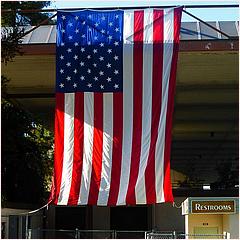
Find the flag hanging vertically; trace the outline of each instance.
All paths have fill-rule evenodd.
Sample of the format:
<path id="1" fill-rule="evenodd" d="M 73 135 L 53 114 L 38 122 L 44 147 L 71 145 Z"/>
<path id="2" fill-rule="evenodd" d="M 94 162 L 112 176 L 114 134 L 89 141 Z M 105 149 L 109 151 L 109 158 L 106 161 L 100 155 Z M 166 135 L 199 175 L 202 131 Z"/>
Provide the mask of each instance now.
<path id="1" fill-rule="evenodd" d="M 59 205 L 122 205 L 149 204 L 173 201 L 170 177 L 170 156 L 171 132 L 179 38 L 182 8 L 99 11 L 90 10 L 78 11 L 59 11 L 57 15 L 56 88 L 55 137 L 54 181 L 53 202 Z"/>

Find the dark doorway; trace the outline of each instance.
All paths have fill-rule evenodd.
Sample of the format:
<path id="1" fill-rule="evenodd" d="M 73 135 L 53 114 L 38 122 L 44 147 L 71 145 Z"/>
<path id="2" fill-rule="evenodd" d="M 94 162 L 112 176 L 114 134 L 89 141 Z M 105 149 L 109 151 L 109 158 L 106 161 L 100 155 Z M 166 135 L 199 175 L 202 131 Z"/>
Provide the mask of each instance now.
<path id="1" fill-rule="evenodd" d="M 110 221 L 111 229 L 114 230 L 120 230 L 139 231 L 144 231 L 148 230 L 148 218 L 149 220 L 148 213 L 148 206 L 140 206 L 128 207 L 123 206 L 119 207 L 111 207 L 110 214 Z"/>
<path id="2" fill-rule="evenodd" d="M 78 206 L 74 207 L 56 207 L 55 214 L 55 228 L 58 229 L 66 229 L 71 230 L 80 229 L 82 230 L 87 229 L 91 229 L 90 223 L 91 221 L 91 214 L 89 214 L 91 210 L 90 207 L 85 207 Z"/>

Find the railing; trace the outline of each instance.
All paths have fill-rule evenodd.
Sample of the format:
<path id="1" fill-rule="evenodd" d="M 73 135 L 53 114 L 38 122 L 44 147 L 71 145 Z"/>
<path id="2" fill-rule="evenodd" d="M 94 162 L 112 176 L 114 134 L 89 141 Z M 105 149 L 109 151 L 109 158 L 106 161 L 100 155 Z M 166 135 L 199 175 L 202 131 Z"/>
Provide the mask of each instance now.
<path id="1" fill-rule="evenodd" d="M 114 239 L 115 237 L 115 231 L 113 230 L 80 230 L 76 229 L 77 237 L 79 239 L 83 238 L 84 239 Z"/>
<path id="2" fill-rule="evenodd" d="M 26 238 L 31 239 L 64 239 L 116 239 L 146 239 L 146 231 L 127 231 L 105 230 L 81 230 L 77 229 L 73 230 L 66 230 L 46 229 L 28 229 L 28 232 Z"/>
<path id="3" fill-rule="evenodd" d="M 148 232 L 144 231 L 115 231 L 115 239 L 145 239 L 146 237 L 146 233 Z"/>
<path id="4" fill-rule="evenodd" d="M 28 232 L 26 238 L 31 239 L 228 239 L 231 237 L 227 233 L 221 234 L 187 234 L 180 232 L 172 231 L 174 232 L 159 232 L 153 231 L 155 232 L 145 231 L 127 231 L 105 230 L 77 230 L 79 229 L 71 230 L 67 230 L 45 229 L 28 229 Z"/>
<path id="5" fill-rule="evenodd" d="M 31 239 L 112 239 L 116 238 L 115 235 L 116 234 L 114 230 L 77 230 L 79 229 L 71 230 L 66 230 L 46 229 L 28 229 L 28 233 L 26 237 L 26 238 Z"/>
<path id="6" fill-rule="evenodd" d="M 46 229 L 28 229 L 28 232 L 26 238 L 29 239 L 76 239 L 78 238 L 77 233 L 75 230 L 64 230 Z"/>
<path id="7" fill-rule="evenodd" d="M 179 232 L 174 231 L 172 232 L 150 232 L 146 233 L 146 239 L 227 239 L 230 237 L 226 234 L 228 233 L 220 234 L 187 234 Z"/>

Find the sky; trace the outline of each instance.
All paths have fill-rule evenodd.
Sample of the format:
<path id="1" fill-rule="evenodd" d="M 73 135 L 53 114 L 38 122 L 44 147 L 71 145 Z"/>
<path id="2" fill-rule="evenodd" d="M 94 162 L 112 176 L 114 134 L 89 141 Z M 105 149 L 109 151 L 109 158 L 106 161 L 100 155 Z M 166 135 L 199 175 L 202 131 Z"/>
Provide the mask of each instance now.
<path id="1" fill-rule="evenodd" d="M 177 0 L 179 1 L 173 0 L 164 1 L 158 0 L 131 0 L 133 1 L 125 0 L 119 0 L 115 1 L 111 0 L 90 0 L 72 1 L 68 1 L 58 0 L 53 2 L 50 8 L 55 8 L 59 9 L 64 8 L 83 8 L 106 7 L 113 7 L 120 8 L 124 6 L 153 6 L 184 5 L 213 5 L 220 4 L 224 5 L 229 4 L 239 4 L 238 0 L 200 0 L 202 1 L 196 0 Z M 239 8 L 215 8 L 211 9 L 203 8 L 195 9 L 187 8 L 186 10 L 191 13 L 205 21 L 235 21 L 239 20 Z M 182 20 L 183 22 L 190 21 L 197 21 L 189 16 L 183 13 Z"/>

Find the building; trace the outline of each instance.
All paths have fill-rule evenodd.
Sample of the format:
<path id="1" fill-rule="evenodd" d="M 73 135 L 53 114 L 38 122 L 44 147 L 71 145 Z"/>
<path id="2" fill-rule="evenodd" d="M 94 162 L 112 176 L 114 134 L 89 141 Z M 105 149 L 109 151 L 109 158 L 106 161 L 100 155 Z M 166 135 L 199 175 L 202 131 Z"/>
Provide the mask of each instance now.
<path id="1" fill-rule="evenodd" d="M 216 197 L 238 197 L 238 184 L 233 185 L 227 190 L 221 183 L 221 176 L 215 169 L 226 164 L 231 165 L 229 171 L 238 173 L 238 44 L 238 22 L 209 22 L 213 26 L 230 35 L 231 39 L 199 22 L 184 22 L 181 28 L 181 37 L 177 76 L 177 82 L 173 126 L 172 151 L 171 160 L 173 191 L 176 205 L 180 206 L 189 197 Z M 24 56 L 17 56 L 14 61 L 6 66 L 2 65 L 2 71 L 11 78 L 8 88 L 8 97 L 16 101 L 33 114 L 40 114 L 48 128 L 53 129 L 54 117 L 55 52 L 55 39 L 56 33 L 55 26 L 41 26 L 23 38 L 22 47 Z M 120 207 L 70 207 L 50 206 L 43 214 L 47 218 L 41 223 L 33 224 L 34 220 L 29 224 L 32 228 L 65 229 L 73 230 L 77 228 L 82 229 L 132 231 L 144 231 L 155 229 L 162 231 L 174 231 L 185 232 L 189 218 L 182 214 L 181 209 L 174 207 L 170 204 L 160 204 L 152 206 Z M 223 234 L 223 230 L 230 232 L 234 238 L 239 236 L 235 230 L 231 231 L 232 227 L 224 227 L 221 224 L 218 228 L 217 234 Z M 201 226 L 207 228 L 209 234 L 210 227 L 215 227 L 214 233 L 216 233 L 216 226 L 204 221 Z M 206 186 L 210 190 L 204 190 L 203 186 Z M 229 220 L 225 225 L 232 224 Z M 32 236 L 35 234 L 33 229 Z"/>

